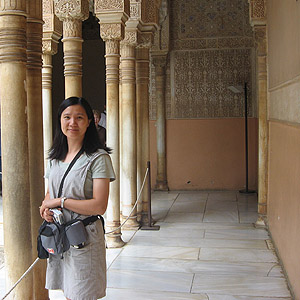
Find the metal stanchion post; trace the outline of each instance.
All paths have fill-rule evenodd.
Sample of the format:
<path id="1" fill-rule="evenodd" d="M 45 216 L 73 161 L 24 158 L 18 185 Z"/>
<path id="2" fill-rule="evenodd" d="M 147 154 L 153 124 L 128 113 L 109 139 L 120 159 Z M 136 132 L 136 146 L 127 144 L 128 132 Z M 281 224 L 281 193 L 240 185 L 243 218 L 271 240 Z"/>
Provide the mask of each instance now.
<path id="1" fill-rule="evenodd" d="M 148 225 L 143 226 L 142 225 L 141 230 L 159 230 L 160 228 L 161 227 L 157 225 L 153 225 L 153 221 L 151 211 L 151 178 L 150 165 L 150 161 L 147 162 L 148 174 Z"/>

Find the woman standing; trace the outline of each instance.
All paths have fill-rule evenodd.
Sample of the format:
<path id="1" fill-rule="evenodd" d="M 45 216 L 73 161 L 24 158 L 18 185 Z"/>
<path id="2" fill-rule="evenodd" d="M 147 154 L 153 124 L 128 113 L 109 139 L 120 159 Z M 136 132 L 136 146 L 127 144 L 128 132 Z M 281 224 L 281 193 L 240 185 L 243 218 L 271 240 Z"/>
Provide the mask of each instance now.
<path id="1" fill-rule="evenodd" d="M 49 222 L 53 221 L 53 213 L 48 209 L 61 207 L 66 222 L 75 219 L 83 219 L 92 215 L 101 215 L 105 213 L 107 206 L 109 191 L 109 182 L 114 180 L 115 176 L 109 154 L 109 149 L 105 148 L 101 143 L 95 126 L 93 113 L 91 107 L 85 99 L 76 97 L 70 97 L 62 102 L 59 108 L 57 128 L 52 147 L 49 156 L 50 160 L 46 174 L 50 186 L 40 209 L 41 217 Z M 79 249 L 71 246 L 63 255 L 50 255 L 48 262 L 46 277 L 46 289 L 62 289 L 66 298 L 70 300 L 95 300 L 105 296 L 106 286 L 106 269 L 104 231 L 100 219 L 86 226 L 88 237 L 87 242 L 84 247 Z M 58 192 L 61 180 L 69 164 L 82 148 L 83 153 L 75 163 L 66 177 L 63 184 L 62 197 L 58 197 Z"/>

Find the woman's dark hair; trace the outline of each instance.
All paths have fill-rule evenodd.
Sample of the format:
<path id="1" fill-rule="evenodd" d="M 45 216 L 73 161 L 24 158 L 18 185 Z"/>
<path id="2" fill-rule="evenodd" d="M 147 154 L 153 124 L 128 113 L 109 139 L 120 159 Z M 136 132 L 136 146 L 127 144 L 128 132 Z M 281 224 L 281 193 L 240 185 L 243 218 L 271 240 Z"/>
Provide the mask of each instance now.
<path id="1" fill-rule="evenodd" d="M 80 105 L 84 108 L 88 118 L 90 121 L 88 128 L 87 128 L 83 142 L 83 149 L 86 154 L 90 155 L 95 152 L 99 149 L 103 149 L 110 153 L 111 149 L 104 146 L 100 141 L 98 133 L 95 125 L 94 116 L 93 112 L 88 102 L 84 98 L 78 97 L 69 97 L 63 101 L 60 105 L 58 110 L 58 114 L 56 130 L 52 146 L 49 151 L 49 159 L 55 159 L 62 160 L 66 157 L 68 150 L 67 137 L 63 133 L 61 127 L 61 116 L 63 111 L 68 107 L 74 105 Z"/>

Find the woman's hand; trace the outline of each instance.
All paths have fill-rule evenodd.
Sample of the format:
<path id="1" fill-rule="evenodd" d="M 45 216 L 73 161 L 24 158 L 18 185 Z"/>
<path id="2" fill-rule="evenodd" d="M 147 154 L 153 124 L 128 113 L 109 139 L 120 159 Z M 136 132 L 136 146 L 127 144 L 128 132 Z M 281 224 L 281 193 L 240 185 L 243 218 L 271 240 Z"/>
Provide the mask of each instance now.
<path id="1" fill-rule="evenodd" d="M 40 216 L 48 222 L 53 222 L 53 212 L 50 211 L 50 208 L 54 208 L 60 206 L 60 198 L 52 199 L 50 199 L 49 191 L 47 191 L 47 192 L 41 206 L 40 207 Z"/>
<path id="2" fill-rule="evenodd" d="M 48 222 L 53 222 L 53 212 L 50 211 L 49 208 L 43 208 L 43 206 L 41 206 L 40 209 L 40 214 L 42 218 Z"/>

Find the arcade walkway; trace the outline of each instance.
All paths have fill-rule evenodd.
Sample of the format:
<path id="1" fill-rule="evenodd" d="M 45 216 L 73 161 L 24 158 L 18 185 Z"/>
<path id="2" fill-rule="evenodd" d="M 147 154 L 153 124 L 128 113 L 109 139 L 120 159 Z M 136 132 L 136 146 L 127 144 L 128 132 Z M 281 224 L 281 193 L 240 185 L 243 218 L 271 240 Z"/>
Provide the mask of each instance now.
<path id="1" fill-rule="evenodd" d="M 188 299 L 199 300 L 275 300 L 292 299 L 290 294 L 282 271 L 272 247 L 268 234 L 264 229 L 255 229 L 252 223 L 256 221 L 257 200 L 255 195 L 246 196 L 235 192 L 154 192 L 152 196 L 153 209 L 153 216 L 161 227 L 159 231 L 150 231 L 124 232 L 123 237 L 129 243 L 121 249 L 111 249 L 107 250 L 108 274 L 108 288 L 105 300 L 135 300 L 139 299 L 152 300 L 184 300 Z M 5 268 L 0 257 L 0 296 L 4 295 L 4 278 Z M 51 300 L 65 299 L 60 291 L 51 291 L 50 296 Z M 2 231 L 3 218 L 0 213 L 0 230 Z M 0 245 L 3 245 L 3 239 L 1 234 L 0 239 Z"/>

